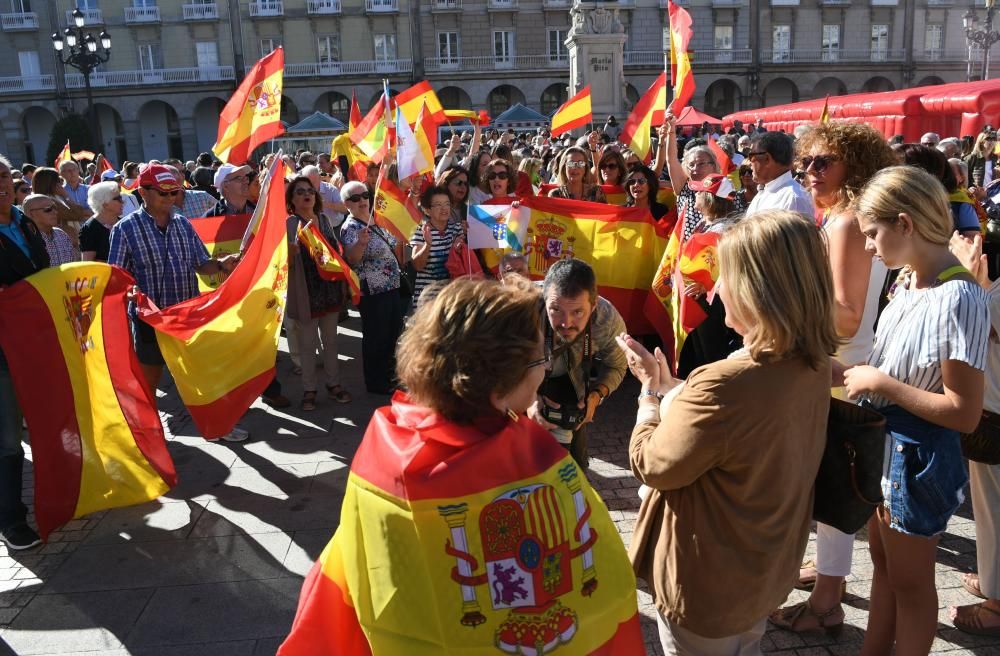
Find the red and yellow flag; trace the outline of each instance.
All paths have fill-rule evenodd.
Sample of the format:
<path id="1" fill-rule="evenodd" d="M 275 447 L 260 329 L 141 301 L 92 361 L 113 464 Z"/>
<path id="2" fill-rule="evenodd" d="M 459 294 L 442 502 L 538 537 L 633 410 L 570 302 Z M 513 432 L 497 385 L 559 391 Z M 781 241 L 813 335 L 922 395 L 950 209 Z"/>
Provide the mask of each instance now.
<path id="1" fill-rule="evenodd" d="M 205 245 L 211 257 L 220 258 L 239 252 L 242 240 L 251 219 L 251 214 L 240 214 L 197 218 L 191 219 L 191 223 L 199 237 Z M 217 288 L 227 276 L 222 273 L 207 275 L 199 274 L 199 288 L 203 293 Z"/>
<path id="2" fill-rule="evenodd" d="M 393 97 L 394 105 L 399 109 L 410 126 L 415 128 L 422 105 L 426 104 L 426 114 L 437 124 L 445 122 L 446 118 L 443 108 L 438 97 L 428 81 L 424 80 L 412 86 Z"/>
<path id="3" fill-rule="evenodd" d="M 72 158 L 69 141 L 68 140 L 64 147 L 60 152 L 57 157 L 54 163 L 54 168 L 58 171 L 62 163 L 68 161 L 72 161 Z"/>
<path id="4" fill-rule="evenodd" d="M 423 216 L 419 209 L 414 205 L 409 196 L 390 180 L 385 177 L 385 169 L 383 168 L 376 186 L 376 194 L 373 206 L 374 221 L 378 225 L 389 230 L 400 242 L 409 242 L 415 227 L 421 223 Z"/>
<path id="5" fill-rule="evenodd" d="M 600 185 L 608 204 L 624 207 L 628 201 L 626 190 L 622 185 L 611 185 L 603 184 Z"/>
<path id="6" fill-rule="evenodd" d="M 284 130 L 280 117 L 283 86 L 284 52 L 281 46 L 257 62 L 237 89 L 220 114 L 217 143 L 213 147 L 213 151 L 224 163 L 244 164 L 252 151 L 260 145 L 282 134 Z"/>
<path id="7" fill-rule="evenodd" d="M 560 107 L 552 117 L 551 126 L 551 135 L 555 137 L 574 129 L 592 123 L 592 109 L 590 85 L 587 85 Z"/>
<path id="8" fill-rule="evenodd" d="M 827 95 L 825 99 L 824 104 L 819 117 L 819 123 L 824 124 L 828 123 L 830 119 L 829 106 L 829 95 Z"/>
<path id="9" fill-rule="evenodd" d="M 356 95 L 356 91 L 352 88 L 352 95 L 349 118 L 349 128 L 348 132 L 352 132 L 360 124 L 362 117 Z"/>
<path id="10" fill-rule="evenodd" d="M 446 109 L 444 112 L 445 122 L 449 122 L 463 120 L 469 120 L 472 124 L 488 125 L 491 120 L 486 110 L 479 110 L 478 112 L 474 110 L 458 110 Z"/>
<path id="11" fill-rule="evenodd" d="M 199 429 L 206 438 L 216 438 L 228 433 L 273 378 L 279 331 L 284 311 L 288 269 L 286 215 L 280 159 L 275 159 L 251 224 L 256 230 L 237 267 L 219 287 L 211 292 L 164 309 L 157 308 L 146 298 L 140 300 L 140 317 L 156 329 L 159 346 L 182 399 Z"/>
<path id="12" fill-rule="evenodd" d="M 388 124 L 392 118 L 386 116 L 387 110 L 384 93 L 355 128 L 349 132 L 349 139 L 369 158 L 377 163 L 381 163 L 388 153 L 391 141 Z"/>
<path id="13" fill-rule="evenodd" d="M 718 162 L 720 168 L 720 172 L 727 177 L 732 185 L 734 190 L 738 190 L 742 188 L 742 183 L 739 174 L 739 168 L 734 164 L 729 156 L 726 152 L 718 143 L 715 139 L 708 137 L 707 144 L 709 148 L 715 156 Z"/>
<path id="14" fill-rule="evenodd" d="M 126 292 L 136 282 L 127 272 L 103 263 L 86 262 L 45 269 L 0 292 L 0 345 L 9 364 L 19 403 L 30 428 L 35 481 L 35 513 L 42 538 L 68 521 L 96 511 L 147 502 L 163 494 L 176 484 L 176 475 L 153 398 L 147 390 L 136 355 L 130 347 Z"/>
<path id="15" fill-rule="evenodd" d="M 115 171 L 114 167 L 104 155 L 99 155 L 95 163 L 96 165 L 95 171 L 92 176 L 89 184 L 93 185 L 101 182 L 101 175 L 106 171 Z"/>
<path id="16" fill-rule="evenodd" d="M 361 294 L 359 277 L 338 252 L 330 244 L 315 225 L 311 223 L 300 228 L 298 232 L 298 238 L 301 244 L 307 248 L 310 256 L 316 265 L 321 278 L 332 281 L 341 280 L 346 281 L 351 292 L 352 300 L 355 304 L 359 303 Z"/>
<path id="17" fill-rule="evenodd" d="M 675 116 L 679 116 L 693 96 L 695 89 L 695 82 L 688 49 L 693 33 L 691 16 L 687 11 L 671 0 L 668 0 L 668 10 L 670 30 L 671 73 L 673 89 L 673 99 L 671 103 L 671 113 Z"/>
<path id="18" fill-rule="evenodd" d="M 666 72 L 660 74 L 635 106 L 628 118 L 619 137 L 620 141 L 627 146 L 642 160 L 647 163 L 650 159 L 651 137 L 651 129 L 662 124 L 666 106 Z"/>
<path id="19" fill-rule="evenodd" d="M 352 464 L 337 531 L 304 582 L 291 633 L 278 651 L 279 656 L 402 654 L 424 656 L 447 654 L 528 654 L 545 644 L 549 649 L 576 655 L 637 656 L 645 652 L 638 616 L 634 574 L 607 508 L 569 455 L 545 431 L 525 417 L 488 426 L 454 424 L 412 403 L 399 392 L 390 406 L 376 410 Z"/>

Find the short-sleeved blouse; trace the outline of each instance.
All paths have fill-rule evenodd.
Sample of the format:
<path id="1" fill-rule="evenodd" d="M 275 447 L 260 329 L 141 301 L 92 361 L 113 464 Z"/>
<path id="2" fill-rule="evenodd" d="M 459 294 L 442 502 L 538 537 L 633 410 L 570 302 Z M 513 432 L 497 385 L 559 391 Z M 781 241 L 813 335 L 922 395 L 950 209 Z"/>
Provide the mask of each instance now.
<path id="1" fill-rule="evenodd" d="M 689 186 L 688 182 L 685 183 L 677 197 L 677 202 L 678 216 L 684 219 L 683 238 L 686 241 L 693 234 L 696 226 L 702 222 L 704 217 L 700 211 L 695 208 L 695 200 L 696 194 Z"/>

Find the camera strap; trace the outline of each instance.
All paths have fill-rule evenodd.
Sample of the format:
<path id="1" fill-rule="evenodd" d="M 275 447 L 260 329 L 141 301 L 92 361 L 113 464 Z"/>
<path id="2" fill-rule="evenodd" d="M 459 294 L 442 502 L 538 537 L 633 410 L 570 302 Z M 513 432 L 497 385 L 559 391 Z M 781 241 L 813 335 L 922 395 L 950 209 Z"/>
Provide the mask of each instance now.
<path id="1" fill-rule="evenodd" d="M 584 370 L 585 398 L 589 395 L 590 387 L 590 374 L 593 360 L 592 343 L 592 317 L 588 322 L 582 335 L 572 342 L 564 344 L 558 348 L 554 348 L 554 332 L 550 322 L 546 319 L 545 344 L 546 351 L 551 354 L 551 359 L 553 360 L 565 354 L 567 361 L 567 375 L 569 375 L 569 351 L 578 340 L 583 339 L 583 352 L 582 363 Z M 547 372 L 546 378 L 550 377 Z"/>

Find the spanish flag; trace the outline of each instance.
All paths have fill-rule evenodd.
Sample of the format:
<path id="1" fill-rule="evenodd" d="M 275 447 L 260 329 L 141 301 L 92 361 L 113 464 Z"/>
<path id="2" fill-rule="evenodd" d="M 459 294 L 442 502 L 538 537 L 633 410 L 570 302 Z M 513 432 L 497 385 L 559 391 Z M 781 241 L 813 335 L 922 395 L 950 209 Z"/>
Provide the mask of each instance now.
<path id="1" fill-rule="evenodd" d="M 439 124 L 446 121 L 444 110 L 435 92 L 428 81 L 424 80 L 412 86 L 393 97 L 394 104 L 401 112 L 410 126 L 416 126 L 422 106 L 426 105 L 426 113 L 435 123 Z"/>
<path id="2" fill-rule="evenodd" d="M 237 267 L 219 287 L 213 291 L 164 309 L 157 308 L 146 298 L 140 298 L 140 317 L 156 329 L 159 346 L 181 396 L 197 426 L 206 438 L 216 438 L 228 433 L 273 378 L 279 330 L 284 312 L 288 270 L 286 216 L 280 157 L 275 159 L 251 224 L 256 229 Z"/>
<path id="3" fill-rule="evenodd" d="M 671 103 L 671 113 L 677 117 L 693 96 L 695 89 L 695 84 L 688 47 L 693 34 L 691 16 L 687 11 L 671 0 L 668 0 L 668 12 L 670 27 L 671 74 L 673 89 L 673 99 Z"/>
<path id="4" fill-rule="evenodd" d="M 385 168 L 382 168 L 376 187 L 376 193 L 373 208 L 374 221 L 378 225 L 387 229 L 401 242 L 409 242 L 410 238 L 415 227 L 421 223 L 423 216 L 419 209 L 414 205 L 409 196 L 385 176 Z"/>
<path id="5" fill-rule="evenodd" d="M 103 154 L 97 157 L 94 174 L 91 176 L 90 185 L 101 183 L 101 175 L 106 171 L 115 171 L 115 168 Z"/>
<path id="6" fill-rule="evenodd" d="M 220 258 L 239 252 L 242 240 L 252 216 L 248 214 L 240 214 L 198 218 L 191 219 L 191 223 L 199 237 L 205 245 L 211 257 Z M 208 275 L 198 274 L 199 280 L 199 288 L 203 293 L 217 288 L 227 276 L 222 273 Z"/>
<path id="7" fill-rule="evenodd" d="M 213 147 L 213 151 L 224 163 L 243 164 L 248 160 L 250 153 L 260 145 L 282 134 L 284 130 L 280 118 L 283 83 L 284 52 L 281 46 L 257 62 L 237 89 L 222 111 L 220 117 L 217 142 Z"/>
<path id="8" fill-rule="evenodd" d="M 381 163 L 388 153 L 391 141 L 389 133 L 386 98 L 384 93 L 357 126 L 349 132 L 349 138 L 366 156 L 377 163 Z"/>
<path id="9" fill-rule="evenodd" d="M 60 152 L 57 157 L 54 163 L 54 168 L 58 171 L 62 163 L 68 161 L 72 161 L 72 156 L 69 142 L 68 140 L 64 147 Z"/>
<path id="10" fill-rule="evenodd" d="M 349 132 L 353 131 L 360 123 L 362 119 L 360 109 L 356 95 L 356 91 L 352 88 L 352 95 L 349 118 Z"/>
<path id="11" fill-rule="evenodd" d="M 454 110 L 448 109 L 444 111 L 444 122 L 448 122 L 466 120 L 473 124 L 488 125 L 491 120 L 486 110 L 479 110 L 478 112 L 474 110 Z"/>
<path id="12" fill-rule="evenodd" d="M 611 656 L 637 656 L 646 653 L 639 622 L 634 574 L 607 508 L 567 452 L 541 428 L 528 419 L 484 419 L 473 425 L 453 424 L 397 393 L 390 406 L 376 410 L 352 464 L 336 533 L 305 580 L 291 632 L 278 651 L 279 656 L 402 654 L 409 656 L 456 656 L 460 654 L 532 654 L 553 653 Z"/>
<path id="13" fill-rule="evenodd" d="M 627 120 L 619 137 L 620 141 L 627 146 L 642 160 L 648 163 L 650 158 L 651 136 L 651 129 L 662 124 L 666 106 L 666 72 L 660 74 L 635 106 Z"/>
<path id="14" fill-rule="evenodd" d="M 361 294 L 359 278 L 350 266 L 330 244 L 315 225 L 311 223 L 300 228 L 298 232 L 299 242 L 307 249 L 310 256 L 316 265 L 321 278 L 332 281 L 339 280 L 346 281 L 351 292 L 352 300 L 355 304 L 359 303 Z"/>
<path id="15" fill-rule="evenodd" d="M 819 117 L 819 123 L 824 124 L 828 123 L 830 119 L 829 106 L 829 95 L 827 95 L 825 99 L 824 104 Z"/>
<path id="16" fill-rule="evenodd" d="M 718 143 L 715 139 L 709 137 L 707 145 L 715 156 L 720 168 L 720 172 L 728 178 L 734 190 L 738 190 L 742 188 L 742 182 L 739 176 L 739 168 L 734 164 L 729 156 L 726 152 Z"/>
<path id="17" fill-rule="evenodd" d="M 9 364 L 18 399 L 30 429 L 35 480 L 35 513 L 42 538 L 68 521 L 101 510 L 147 502 L 163 494 L 176 484 L 176 475 L 155 404 L 143 380 L 139 363 L 130 343 L 126 293 L 135 282 L 127 272 L 104 263 L 80 262 L 45 269 L 0 292 L 0 345 Z"/>
<path id="18" fill-rule="evenodd" d="M 555 137 L 592 122 L 592 110 L 590 85 L 587 85 L 559 108 L 553 116 L 551 122 L 551 136 Z"/>

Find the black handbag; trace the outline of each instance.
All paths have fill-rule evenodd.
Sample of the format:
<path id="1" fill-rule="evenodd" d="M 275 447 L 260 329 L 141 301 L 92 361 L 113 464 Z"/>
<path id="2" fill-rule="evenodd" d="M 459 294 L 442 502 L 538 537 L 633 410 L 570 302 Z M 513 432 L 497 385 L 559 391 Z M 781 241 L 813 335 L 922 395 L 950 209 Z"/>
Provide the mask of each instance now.
<path id="1" fill-rule="evenodd" d="M 961 444 L 963 455 L 970 460 L 989 465 L 995 465 L 1000 464 L 1000 415 L 984 410 L 979 425 L 973 433 L 961 435 Z"/>
<path id="2" fill-rule="evenodd" d="M 828 418 L 826 445 L 815 482 L 813 517 L 816 521 L 832 526 L 845 533 L 852 534 L 864 526 L 882 500 L 881 483 L 885 450 L 886 418 L 879 413 L 869 408 L 833 398 L 831 402 Z"/>

